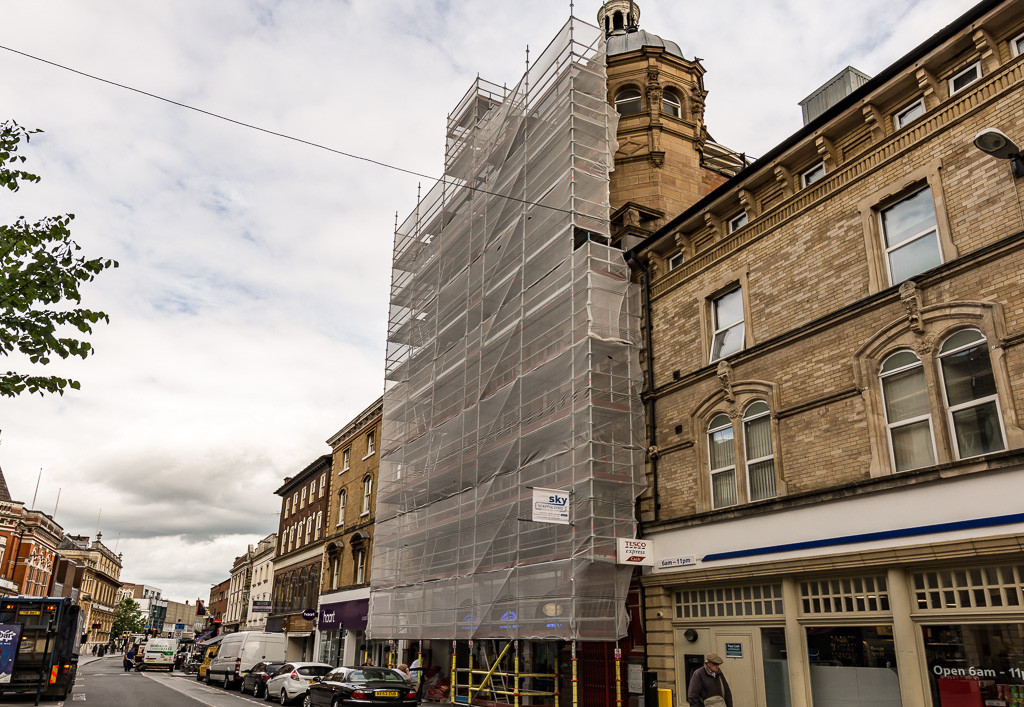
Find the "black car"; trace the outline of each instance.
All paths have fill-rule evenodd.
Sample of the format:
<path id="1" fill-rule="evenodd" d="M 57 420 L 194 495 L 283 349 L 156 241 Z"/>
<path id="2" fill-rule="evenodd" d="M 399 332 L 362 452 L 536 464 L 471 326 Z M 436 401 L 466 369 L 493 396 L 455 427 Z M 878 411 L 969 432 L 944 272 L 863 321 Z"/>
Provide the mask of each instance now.
<path id="1" fill-rule="evenodd" d="M 314 707 L 318 705 L 332 707 L 343 705 L 388 705 L 392 707 L 414 707 L 419 704 L 415 685 L 406 681 L 402 675 L 393 669 L 364 666 L 362 667 L 338 667 L 309 686 L 304 702 L 304 707 Z"/>
<path id="2" fill-rule="evenodd" d="M 243 676 L 240 688 L 242 692 L 251 692 L 254 696 L 258 697 L 265 692 L 267 680 L 285 663 L 283 661 L 275 662 L 264 661 L 257 663 Z"/>

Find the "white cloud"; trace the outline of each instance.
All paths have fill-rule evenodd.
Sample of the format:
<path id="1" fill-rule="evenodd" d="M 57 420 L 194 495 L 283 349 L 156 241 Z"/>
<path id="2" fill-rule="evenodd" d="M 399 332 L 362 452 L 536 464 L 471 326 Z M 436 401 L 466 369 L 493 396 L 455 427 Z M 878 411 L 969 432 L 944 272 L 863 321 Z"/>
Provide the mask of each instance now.
<path id="1" fill-rule="evenodd" d="M 233 557 L 277 527 L 277 485 L 328 450 L 324 441 L 381 393 L 394 217 L 411 212 L 420 179 L 238 126 L 0 50 L 0 116 L 45 129 L 25 152 L 44 182 L 0 197 L 0 221 L 74 211 L 73 235 L 87 254 L 117 258 L 122 266 L 84 287 L 84 306 L 105 310 L 112 319 L 92 336 L 97 354 L 86 361 L 55 362 L 50 369 L 81 378 L 84 389 L 64 396 L 0 401 L 0 462 L 15 498 L 30 501 L 38 471 L 44 469 L 38 507 L 49 512 L 62 488 L 57 520 L 70 532 L 92 534 L 100 507 L 104 538 L 125 554 L 124 579 L 160 586 L 170 598 L 192 600 L 226 577 Z M 548 0 L 440 2 L 420 0 L 200 1 L 141 3 L 41 0 L 5 7 L 0 44 L 274 131 L 428 174 L 441 173 L 446 117 L 477 75 L 500 84 L 517 82 L 525 65 L 527 44 L 535 58 L 567 18 L 568 4 Z M 797 102 L 848 63 L 874 74 L 964 11 L 958 0 L 866 0 L 854 4 L 786 0 L 696 4 L 647 0 L 641 4 L 643 28 L 678 42 L 687 56 L 701 56 L 708 73 L 707 125 L 718 141 L 760 155 L 801 126 Z M 576 1 L 576 14 L 593 23 L 599 3 Z"/>

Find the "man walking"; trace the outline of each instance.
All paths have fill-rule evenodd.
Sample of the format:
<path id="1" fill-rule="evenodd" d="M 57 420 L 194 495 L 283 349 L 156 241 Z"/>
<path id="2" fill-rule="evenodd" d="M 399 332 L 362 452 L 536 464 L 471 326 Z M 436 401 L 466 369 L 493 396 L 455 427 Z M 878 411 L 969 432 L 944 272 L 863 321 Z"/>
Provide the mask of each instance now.
<path id="1" fill-rule="evenodd" d="M 692 707 L 733 707 L 731 690 L 720 668 L 723 661 L 721 657 L 714 653 L 710 653 L 705 656 L 705 665 L 692 673 L 687 692 L 687 702 Z"/>

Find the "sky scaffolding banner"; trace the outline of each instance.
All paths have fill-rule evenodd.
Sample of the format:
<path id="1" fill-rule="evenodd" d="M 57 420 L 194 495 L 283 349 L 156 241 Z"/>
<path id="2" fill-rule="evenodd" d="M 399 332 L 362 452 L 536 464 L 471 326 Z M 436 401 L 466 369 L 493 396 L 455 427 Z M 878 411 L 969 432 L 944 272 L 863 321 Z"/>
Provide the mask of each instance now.
<path id="1" fill-rule="evenodd" d="M 569 524 L 569 492 L 563 490 L 542 488 L 533 488 L 532 520 L 536 522 L 563 524 Z"/>

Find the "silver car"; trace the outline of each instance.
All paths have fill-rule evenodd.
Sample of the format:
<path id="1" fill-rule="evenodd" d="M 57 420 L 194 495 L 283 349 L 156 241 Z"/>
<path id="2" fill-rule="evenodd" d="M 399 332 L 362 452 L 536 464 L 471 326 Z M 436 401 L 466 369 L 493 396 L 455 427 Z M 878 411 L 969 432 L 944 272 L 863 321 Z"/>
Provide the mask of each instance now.
<path id="1" fill-rule="evenodd" d="M 267 680 L 264 698 L 268 701 L 279 700 L 281 705 L 285 705 L 305 695 L 309 685 L 319 678 L 330 672 L 334 668 L 330 664 L 315 662 L 287 662 Z"/>

